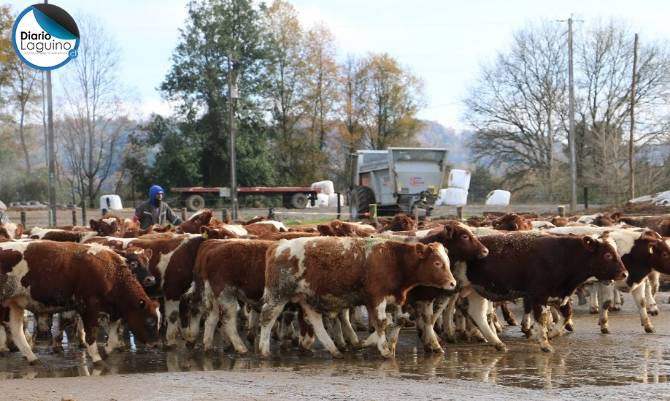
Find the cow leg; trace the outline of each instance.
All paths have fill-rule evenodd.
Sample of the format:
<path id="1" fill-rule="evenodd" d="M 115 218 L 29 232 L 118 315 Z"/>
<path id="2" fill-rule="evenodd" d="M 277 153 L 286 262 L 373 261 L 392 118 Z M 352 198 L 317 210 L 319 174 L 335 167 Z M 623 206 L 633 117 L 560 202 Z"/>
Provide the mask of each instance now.
<path id="1" fill-rule="evenodd" d="M 532 324 L 532 321 L 530 312 L 526 311 L 524 311 L 524 315 L 523 315 L 520 328 L 521 330 L 526 336 L 528 338 L 530 334 L 530 328 Z"/>
<path id="2" fill-rule="evenodd" d="M 205 351 L 209 351 L 213 349 L 213 341 L 214 335 L 218 325 L 220 317 L 220 306 L 218 300 L 212 300 L 209 310 L 207 311 L 207 315 L 204 326 L 203 341 L 203 348 Z"/>
<path id="3" fill-rule="evenodd" d="M 435 321 L 433 307 L 434 307 L 433 302 L 426 302 L 420 301 L 415 303 L 417 333 L 419 334 L 424 346 L 424 351 L 430 353 L 444 353 L 444 351 L 440 345 L 436 334 L 434 328 Z"/>
<path id="4" fill-rule="evenodd" d="M 222 303 L 223 308 L 221 316 L 222 318 L 223 328 L 227 336 L 235 350 L 238 354 L 247 354 L 248 349 L 239 335 L 237 328 L 238 300 L 234 297 L 230 296 L 225 298 Z"/>
<path id="5" fill-rule="evenodd" d="M 489 302 L 489 313 L 488 313 L 490 321 L 491 329 L 496 331 L 497 334 L 501 334 L 503 330 L 497 316 L 496 309 L 493 302 Z"/>
<path id="6" fill-rule="evenodd" d="M 655 331 L 646 310 L 646 303 L 644 293 L 645 290 L 642 284 L 631 290 L 631 294 L 634 299 L 640 315 L 641 320 L 641 324 L 644 328 L 646 333 L 652 333 Z"/>
<path id="7" fill-rule="evenodd" d="M 247 338 L 252 345 L 254 343 L 259 325 L 259 313 L 256 309 L 252 307 L 249 313 L 249 317 L 247 321 Z"/>
<path id="8" fill-rule="evenodd" d="M 590 294 L 589 300 L 590 302 L 590 306 L 589 310 L 591 314 L 595 314 L 599 312 L 599 297 L 598 292 L 601 285 L 601 283 L 593 283 L 595 284 L 591 284 L 589 292 Z"/>
<path id="9" fill-rule="evenodd" d="M 324 327 L 322 315 L 311 307 L 307 302 L 303 301 L 300 304 L 304 311 L 306 320 L 312 325 L 316 337 L 326 349 L 330 352 L 332 356 L 338 358 L 343 356 L 337 348 L 335 344 Z"/>
<path id="10" fill-rule="evenodd" d="M 599 308 L 600 312 L 599 321 L 600 328 L 602 334 L 609 334 L 610 332 L 608 325 L 608 316 L 610 308 L 612 304 L 613 286 L 598 282 L 593 284 L 593 288 L 592 293 L 597 294 L 596 297 L 600 300 L 601 304 Z"/>
<path id="11" fill-rule="evenodd" d="M 473 291 L 467 296 L 468 304 L 467 313 L 487 341 L 500 351 L 506 351 L 506 346 L 498 337 L 494 330 L 492 330 L 488 323 L 487 315 L 489 308 L 489 301 Z"/>
<path id="12" fill-rule="evenodd" d="M 366 347 L 376 345 L 381 354 L 385 358 L 389 358 L 393 356 L 391 349 L 388 346 L 386 335 L 386 329 L 389 323 L 386 314 L 386 301 L 383 301 L 377 305 L 368 305 L 368 315 L 371 323 L 375 331 L 363 342 L 363 346 Z"/>
<path id="13" fill-rule="evenodd" d="M 368 330 L 368 324 L 366 324 L 364 316 L 363 317 L 364 306 L 357 306 L 353 308 L 352 307 L 353 312 L 352 323 L 352 327 L 354 327 L 358 330 Z"/>
<path id="14" fill-rule="evenodd" d="M 165 348 L 173 348 L 177 346 L 177 338 L 179 330 L 179 300 L 171 300 L 165 299 L 164 305 L 165 309 L 166 323 L 167 326 L 165 336 Z"/>
<path id="15" fill-rule="evenodd" d="M 658 280 L 658 273 L 652 271 L 647 277 L 645 281 L 645 296 L 648 314 L 652 316 L 657 316 L 659 312 L 658 307 L 654 298 L 654 292 L 652 282 L 654 278 L 651 276 L 656 276 L 656 280 Z"/>
<path id="16" fill-rule="evenodd" d="M 260 322 L 261 326 L 259 338 L 259 349 L 261 356 L 266 358 L 270 356 L 270 338 L 272 329 L 278 317 L 282 312 L 285 306 L 289 302 L 285 301 L 273 301 L 264 303 L 260 316 Z"/>
<path id="17" fill-rule="evenodd" d="M 24 330 L 24 309 L 14 303 L 9 304 L 10 314 L 10 331 L 12 336 L 12 340 L 24 357 L 32 364 L 33 364 L 39 360 L 32 351 L 30 346 L 28 343 Z"/>
<path id="18" fill-rule="evenodd" d="M 458 294 L 450 296 L 447 300 L 446 307 L 443 314 L 443 332 L 445 336 L 447 341 L 452 343 L 456 341 L 456 330 L 455 321 L 456 303 L 458 299 Z"/>
<path id="19" fill-rule="evenodd" d="M 280 346 L 283 350 L 285 348 L 287 349 L 291 347 L 293 335 L 293 322 L 295 318 L 296 313 L 294 311 L 290 311 L 284 310 L 280 316 L 278 325 L 277 336 Z"/>
<path id="20" fill-rule="evenodd" d="M 55 353 L 59 353 L 63 352 L 63 347 L 62 343 L 63 337 L 63 330 L 61 322 L 62 318 L 60 313 L 53 314 L 52 337 L 52 348 Z"/>
<path id="21" fill-rule="evenodd" d="M 106 346 L 104 348 L 105 353 L 108 355 L 112 353 L 115 350 L 123 346 L 124 343 L 123 338 L 120 332 L 122 329 L 122 319 L 118 319 L 109 323 L 108 330 L 108 338 Z"/>
<path id="22" fill-rule="evenodd" d="M 547 323 L 551 316 L 551 313 L 549 309 L 546 305 L 538 304 L 534 304 L 533 309 L 535 322 L 531 328 L 532 338 L 536 339 L 539 342 L 541 350 L 545 352 L 553 352 L 553 347 L 549 343 L 547 335 Z"/>
<path id="23" fill-rule="evenodd" d="M 340 311 L 338 315 L 341 325 L 344 336 L 351 347 L 355 349 L 360 347 L 360 341 L 357 334 L 352 325 L 350 319 L 350 314 L 349 309 L 345 309 Z"/>
<path id="24" fill-rule="evenodd" d="M 549 324 L 549 327 L 547 335 L 549 339 L 556 337 L 562 336 L 564 333 L 564 329 L 566 321 L 566 318 L 562 311 L 557 307 L 551 306 L 549 307 L 550 311 L 551 321 Z"/>
<path id="25" fill-rule="evenodd" d="M 301 348 L 306 351 L 311 351 L 311 348 L 316 340 L 313 327 L 309 322 L 305 320 L 305 313 L 302 308 L 298 308 L 297 319 L 294 319 L 294 325 L 297 320 L 298 328 L 299 338 L 298 342 Z"/>
<path id="26" fill-rule="evenodd" d="M 9 338 L 8 339 L 6 328 L 4 324 L 0 323 L 0 355 L 3 355 L 9 352 L 8 342 Z"/>
<path id="27" fill-rule="evenodd" d="M 563 317 L 564 321 L 564 327 L 566 331 L 573 332 L 574 330 L 574 323 L 572 319 L 573 313 L 574 311 L 572 298 L 569 298 L 567 303 L 564 304 L 559 307 L 559 310 Z"/>
<path id="28" fill-rule="evenodd" d="M 99 309 L 95 300 L 90 300 L 82 316 L 85 335 L 85 342 L 87 351 L 94 364 L 99 364 L 102 360 L 98 348 L 97 340 L 98 330 L 98 321 Z"/>
<path id="29" fill-rule="evenodd" d="M 341 326 L 338 319 L 337 320 L 337 315 L 327 315 L 324 320 L 324 324 L 327 331 L 340 351 L 345 351 L 347 348 L 346 342 L 344 338 Z"/>
<path id="30" fill-rule="evenodd" d="M 517 326 L 518 324 L 515 317 L 513 313 L 510 309 L 509 307 L 509 303 L 506 301 L 504 301 L 500 303 L 500 308 L 502 312 L 504 320 L 506 321 L 508 325 L 513 326 Z"/>

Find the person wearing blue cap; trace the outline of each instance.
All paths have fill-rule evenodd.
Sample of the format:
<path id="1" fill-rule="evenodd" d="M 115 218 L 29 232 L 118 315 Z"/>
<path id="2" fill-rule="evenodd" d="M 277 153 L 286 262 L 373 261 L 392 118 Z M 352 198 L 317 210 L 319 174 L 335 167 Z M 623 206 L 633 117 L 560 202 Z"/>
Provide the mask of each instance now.
<path id="1" fill-rule="evenodd" d="M 141 229 L 145 229 L 155 224 L 164 225 L 168 223 L 175 225 L 181 224 L 182 222 L 180 218 L 175 214 L 166 202 L 163 202 L 164 192 L 163 188 L 158 185 L 152 185 L 149 191 L 149 200 L 141 204 L 135 211 L 135 219 L 139 221 Z"/>

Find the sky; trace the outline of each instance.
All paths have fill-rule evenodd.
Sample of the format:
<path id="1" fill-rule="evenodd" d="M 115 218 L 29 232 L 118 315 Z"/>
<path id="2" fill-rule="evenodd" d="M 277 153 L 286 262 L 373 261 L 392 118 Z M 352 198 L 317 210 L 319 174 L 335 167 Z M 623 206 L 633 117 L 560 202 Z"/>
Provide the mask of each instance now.
<path id="1" fill-rule="evenodd" d="M 541 0 L 413 0 L 289 0 L 298 10 L 300 19 L 306 29 L 317 23 L 323 23 L 331 29 L 337 41 L 339 58 L 344 59 L 348 54 L 363 55 L 369 52 L 387 52 L 424 81 L 426 106 L 419 114 L 420 118 L 437 121 L 446 126 L 464 129 L 462 100 L 479 73 L 481 66 L 494 60 L 497 53 L 509 47 L 513 33 L 528 24 L 541 19 L 553 20 L 560 24 L 572 15 L 576 19 L 575 30 L 585 29 L 586 23 L 614 18 L 628 23 L 633 31 L 640 33 L 640 40 L 670 39 L 670 0 L 561 0 L 552 2 Z M 124 93 L 136 103 L 136 113 L 147 115 L 152 112 L 170 113 L 170 106 L 164 102 L 157 89 L 171 66 L 170 57 L 179 39 L 179 31 L 186 17 L 186 0 L 119 0 L 111 1 L 63 0 L 50 2 L 66 9 L 76 19 L 88 15 L 99 21 L 114 39 L 122 52 L 118 74 Z M 14 1 L 9 2 L 17 13 L 35 1 Z"/>

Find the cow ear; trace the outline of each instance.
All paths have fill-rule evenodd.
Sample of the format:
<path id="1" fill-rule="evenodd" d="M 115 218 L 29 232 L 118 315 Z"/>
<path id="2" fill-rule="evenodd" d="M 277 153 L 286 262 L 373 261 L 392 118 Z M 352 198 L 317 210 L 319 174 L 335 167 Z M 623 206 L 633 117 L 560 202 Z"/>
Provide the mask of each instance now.
<path id="1" fill-rule="evenodd" d="M 144 301 L 143 299 L 139 301 L 139 305 L 140 309 L 146 309 L 146 304 L 145 299 Z"/>
<path id="2" fill-rule="evenodd" d="M 650 243 L 648 248 L 648 252 L 651 256 L 652 255 L 655 253 L 656 249 L 656 244 Z"/>
<path id="3" fill-rule="evenodd" d="M 148 248 L 143 250 L 143 254 L 148 258 L 146 259 L 151 259 L 152 255 L 153 257 L 153 250 Z"/>
<path id="4" fill-rule="evenodd" d="M 209 235 L 209 231 L 208 227 L 204 226 L 201 227 L 201 232 L 202 238 L 207 239 L 208 239 Z"/>
<path id="5" fill-rule="evenodd" d="M 427 257 L 429 253 L 429 246 L 421 243 L 417 243 L 415 246 L 415 250 L 418 258 L 423 259 Z"/>
<path id="6" fill-rule="evenodd" d="M 91 219 L 89 222 L 91 229 L 96 230 L 97 232 L 98 228 L 98 221 Z"/>
<path id="7" fill-rule="evenodd" d="M 453 239 L 454 233 L 455 230 L 453 226 L 449 225 L 445 225 L 444 230 L 445 235 L 447 239 Z"/>
<path id="8" fill-rule="evenodd" d="M 584 237 L 583 238 L 583 242 L 584 246 L 587 250 L 591 252 L 595 252 L 597 248 L 597 241 L 591 237 L 587 236 L 586 236 Z"/>

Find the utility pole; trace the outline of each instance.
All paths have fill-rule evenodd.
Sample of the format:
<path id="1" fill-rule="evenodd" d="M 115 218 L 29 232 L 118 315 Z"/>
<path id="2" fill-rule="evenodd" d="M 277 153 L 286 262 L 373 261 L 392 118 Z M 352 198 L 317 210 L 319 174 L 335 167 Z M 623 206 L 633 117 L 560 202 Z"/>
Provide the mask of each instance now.
<path id="1" fill-rule="evenodd" d="M 234 63 L 230 54 L 228 57 L 228 72 L 227 76 L 228 80 L 228 90 L 229 110 L 228 117 L 229 121 L 230 139 L 229 151 L 230 155 L 230 183 L 231 189 L 232 216 L 233 221 L 238 219 L 238 199 L 236 173 L 236 155 L 235 148 L 236 126 L 234 116 L 234 112 L 235 102 L 238 97 L 237 82 L 234 70 Z"/>
<path id="2" fill-rule="evenodd" d="M 47 137 L 49 158 L 48 159 L 48 177 L 49 213 L 49 222 L 50 226 L 56 226 L 57 222 L 56 213 L 55 175 L 55 155 L 53 117 L 52 85 L 51 76 L 51 71 L 47 69 L 46 74 L 47 100 Z M 44 0 L 44 4 L 48 4 L 48 0 Z"/>
<path id="3" fill-rule="evenodd" d="M 575 129 L 574 116 L 575 112 L 574 87 L 573 58 L 573 33 L 572 24 L 573 20 L 571 16 L 568 20 L 568 36 L 569 58 L 569 136 L 568 136 L 570 155 L 570 168 L 571 188 L 570 209 L 572 212 L 576 212 L 577 195 L 576 180 L 576 162 Z"/>
<path id="4" fill-rule="evenodd" d="M 629 193 L 630 199 L 635 198 L 634 155 L 634 139 L 635 117 L 634 111 L 635 103 L 636 87 L 637 73 L 636 75 L 637 67 L 638 45 L 638 35 L 636 32 L 634 39 L 634 44 L 633 65 L 630 102 L 630 125 L 628 157 L 629 159 Z"/>

